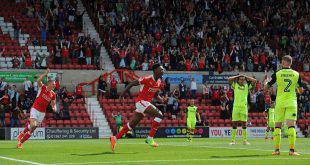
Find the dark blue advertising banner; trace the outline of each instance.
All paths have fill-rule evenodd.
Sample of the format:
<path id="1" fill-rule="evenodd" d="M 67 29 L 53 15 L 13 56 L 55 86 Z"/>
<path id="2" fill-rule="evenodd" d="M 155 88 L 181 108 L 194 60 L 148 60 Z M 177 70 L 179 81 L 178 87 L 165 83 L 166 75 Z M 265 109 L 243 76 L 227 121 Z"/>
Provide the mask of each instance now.
<path id="1" fill-rule="evenodd" d="M 186 136 L 186 127 L 159 127 L 155 135 L 155 138 L 185 138 Z M 136 127 L 134 130 L 133 135 L 134 137 L 139 138 L 145 138 L 148 136 L 150 129 L 149 127 Z M 194 137 L 199 138 L 208 138 L 209 136 L 209 128 L 207 127 L 196 127 Z"/>

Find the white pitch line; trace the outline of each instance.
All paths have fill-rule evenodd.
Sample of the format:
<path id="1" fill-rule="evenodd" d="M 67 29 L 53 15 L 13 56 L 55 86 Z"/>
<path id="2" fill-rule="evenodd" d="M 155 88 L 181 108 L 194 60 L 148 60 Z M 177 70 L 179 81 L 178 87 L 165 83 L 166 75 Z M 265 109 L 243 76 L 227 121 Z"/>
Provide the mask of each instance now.
<path id="1" fill-rule="evenodd" d="M 233 158 L 215 159 L 210 158 L 208 159 L 182 159 L 174 160 L 176 159 L 168 160 L 170 159 L 160 160 L 134 160 L 122 161 L 118 161 L 92 162 L 74 163 L 63 163 L 47 164 L 50 165 L 81 165 L 86 164 L 84 165 L 91 164 L 116 164 L 139 163 L 148 163 L 167 162 L 180 162 L 199 161 L 228 161 L 232 160 L 237 161 L 258 160 L 310 160 L 310 158 L 278 158 L 274 157 L 276 158 Z"/>
<path id="2" fill-rule="evenodd" d="M 18 162 L 25 163 L 35 165 L 45 165 L 43 164 L 31 161 L 23 160 L 12 158 L 1 156 L 0 155 L 0 159 L 2 159 Z"/>

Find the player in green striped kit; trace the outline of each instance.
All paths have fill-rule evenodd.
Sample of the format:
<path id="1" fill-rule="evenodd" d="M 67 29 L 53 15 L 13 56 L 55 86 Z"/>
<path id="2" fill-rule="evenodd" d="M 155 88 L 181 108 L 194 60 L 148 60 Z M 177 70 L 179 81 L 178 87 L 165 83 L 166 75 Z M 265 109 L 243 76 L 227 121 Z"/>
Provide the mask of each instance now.
<path id="1" fill-rule="evenodd" d="M 274 109 L 275 103 L 273 99 L 272 100 L 270 106 L 270 108 L 266 108 L 265 112 L 266 114 L 267 122 L 267 126 L 265 140 L 267 140 L 269 136 L 269 133 L 271 133 L 271 138 L 272 136 L 271 140 L 272 138 L 273 140 L 273 134 L 275 125 L 274 116 Z"/>
<path id="2" fill-rule="evenodd" d="M 272 153 L 272 155 L 280 155 L 281 133 L 281 127 L 283 122 L 286 122 L 288 129 L 288 135 L 290 150 L 289 155 L 299 155 L 299 153 L 295 152 L 295 146 L 296 136 L 295 125 L 297 118 L 297 102 L 296 89 L 298 93 L 302 93 L 303 90 L 301 86 L 301 79 L 299 73 L 292 69 L 291 70 L 292 60 L 292 56 L 287 55 L 282 58 L 281 65 L 282 63 L 282 69 L 273 74 L 270 83 L 269 81 L 265 87 L 265 90 L 268 90 L 272 85 L 276 83 L 277 85 L 276 103 L 275 108 L 275 129 L 274 134 L 275 152 Z"/>
<path id="3" fill-rule="evenodd" d="M 235 138 L 236 140 L 236 134 L 238 125 L 242 125 L 242 130 L 243 144 L 245 145 L 249 145 L 249 143 L 247 140 L 247 130 L 248 108 L 248 98 L 249 90 L 255 86 L 256 80 L 256 79 L 243 75 L 239 75 L 235 76 L 229 77 L 228 81 L 234 91 L 234 100 L 232 116 L 232 139 L 230 145 L 235 145 L 236 143 Z"/>
<path id="4" fill-rule="evenodd" d="M 195 105 L 194 99 L 191 99 L 190 102 L 190 106 L 187 107 L 185 111 L 187 114 L 187 133 L 188 141 L 191 142 L 192 142 L 192 137 L 194 134 L 194 132 L 196 124 L 196 117 L 198 118 L 198 122 L 201 123 L 201 119 L 199 113 L 198 114 L 198 109 Z"/>

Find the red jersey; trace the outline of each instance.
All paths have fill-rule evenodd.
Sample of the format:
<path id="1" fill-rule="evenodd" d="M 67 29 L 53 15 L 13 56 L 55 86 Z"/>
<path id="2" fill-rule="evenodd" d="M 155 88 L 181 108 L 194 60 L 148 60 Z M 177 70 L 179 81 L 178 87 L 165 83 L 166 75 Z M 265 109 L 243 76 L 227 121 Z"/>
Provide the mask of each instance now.
<path id="1" fill-rule="evenodd" d="M 259 60 L 259 59 L 258 55 L 254 55 L 253 58 L 253 60 L 254 64 L 258 64 Z"/>
<path id="2" fill-rule="evenodd" d="M 112 87 L 110 88 L 116 89 L 117 87 L 117 81 L 114 79 L 112 79 L 111 82 L 110 86 Z"/>
<path id="3" fill-rule="evenodd" d="M 76 85 L 76 94 L 79 95 L 83 95 L 83 89 L 82 85 L 78 85 L 77 87 Z"/>
<path id="4" fill-rule="evenodd" d="M 91 51 L 88 47 L 85 52 L 86 57 L 92 57 Z"/>
<path id="5" fill-rule="evenodd" d="M 39 90 L 36 98 L 32 107 L 38 111 L 44 113 L 45 113 L 47 108 L 51 101 L 56 99 L 56 94 L 51 90 L 52 91 L 47 91 L 47 89 L 45 85 L 43 85 Z"/>
<path id="6" fill-rule="evenodd" d="M 68 49 L 63 48 L 61 53 L 62 55 L 62 57 L 69 57 L 69 53 Z"/>
<path id="7" fill-rule="evenodd" d="M 151 102 L 154 96 L 157 92 L 161 90 L 162 84 L 161 86 L 161 81 L 159 78 L 156 82 L 155 80 L 153 76 L 154 75 L 149 75 L 151 76 L 144 76 L 139 78 L 139 80 L 138 80 L 141 86 L 138 96 L 136 99 L 136 102 L 138 102 L 142 100 L 146 101 Z"/>
<path id="8" fill-rule="evenodd" d="M 55 88 L 56 90 L 60 90 L 60 82 L 61 81 L 57 80 L 55 82 Z"/>
<path id="9" fill-rule="evenodd" d="M 266 63 L 266 56 L 264 55 L 262 55 L 260 59 L 261 60 L 261 64 L 265 65 Z"/>
<path id="10" fill-rule="evenodd" d="M 269 105 L 271 101 L 271 97 L 268 95 L 266 95 L 265 98 L 265 104 L 268 104 Z"/>
<path id="11" fill-rule="evenodd" d="M 186 71 L 190 71 L 191 69 L 191 64 L 189 60 L 186 60 L 185 64 L 186 68 Z"/>
<path id="12" fill-rule="evenodd" d="M 24 63 L 26 67 L 31 67 L 32 65 L 31 56 L 29 55 L 30 56 L 26 56 L 25 61 L 25 63 Z"/>

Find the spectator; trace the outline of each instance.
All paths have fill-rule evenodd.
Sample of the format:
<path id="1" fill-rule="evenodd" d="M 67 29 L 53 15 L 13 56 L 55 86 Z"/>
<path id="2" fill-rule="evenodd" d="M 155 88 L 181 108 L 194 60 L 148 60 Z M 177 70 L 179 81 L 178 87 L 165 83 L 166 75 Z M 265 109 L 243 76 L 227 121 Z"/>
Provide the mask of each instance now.
<path id="1" fill-rule="evenodd" d="M 219 106 L 221 104 L 220 101 L 220 90 L 216 87 L 213 88 L 212 86 L 211 91 L 212 89 L 212 94 L 211 99 L 213 107 L 214 106 Z"/>
<path id="2" fill-rule="evenodd" d="M 170 88 L 171 86 L 169 78 L 167 78 L 169 77 L 165 78 L 165 87 L 164 92 L 166 93 L 170 93 L 171 92 Z"/>
<path id="3" fill-rule="evenodd" d="M 118 98 L 117 97 L 117 80 L 113 77 L 111 77 L 110 86 L 110 97 L 114 99 Z"/>
<path id="4" fill-rule="evenodd" d="M 84 65 L 85 63 L 85 56 L 84 51 L 85 51 L 83 46 L 81 45 L 78 51 L 78 61 L 80 65 Z"/>
<path id="5" fill-rule="evenodd" d="M 90 47 L 86 47 L 85 53 L 86 59 L 86 63 L 87 65 L 91 65 L 92 63 L 91 58 L 92 60 L 92 53 Z"/>
<path id="6" fill-rule="evenodd" d="M 120 128 L 123 124 L 122 123 L 122 116 L 120 112 L 118 111 L 116 115 L 112 114 L 113 117 L 116 122 L 116 128 L 117 134 L 119 132 Z"/>
<path id="7" fill-rule="evenodd" d="M 191 78 L 190 88 L 191 94 L 191 98 L 196 98 L 197 84 L 194 78 Z"/>
<path id="8" fill-rule="evenodd" d="M 11 127 L 17 126 L 18 127 L 22 126 L 20 124 L 19 118 L 21 115 L 21 114 L 20 110 L 18 106 L 17 106 L 13 108 L 12 107 L 11 118 Z"/>
<path id="9" fill-rule="evenodd" d="M 210 97 L 210 91 L 209 87 L 207 87 L 206 83 L 203 83 L 202 85 L 203 89 L 203 93 L 201 94 L 203 94 L 203 98 L 205 99 L 209 99 Z"/>
<path id="10" fill-rule="evenodd" d="M 180 111 L 179 107 L 179 103 L 177 99 L 175 99 L 173 106 L 172 116 L 171 114 L 172 119 L 176 119 L 177 116 Z"/>
<path id="11" fill-rule="evenodd" d="M 257 95 L 255 91 L 256 90 L 250 90 L 250 111 L 254 112 L 255 111 L 257 110 Z"/>
<path id="12" fill-rule="evenodd" d="M 69 55 L 69 51 L 66 45 L 64 45 L 63 47 L 62 45 L 61 54 L 61 59 L 63 63 L 61 64 L 67 64 L 68 63 Z"/>
<path id="13" fill-rule="evenodd" d="M 62 111 L 60 111 L 60 115 L 63 120 L 70 120 L 69 106 L 72 104 L 73 100 L 73 98 L 65 97 L 67 98 L 62 99 L 62 103 L 63 107 Z"/>
<path id="14" fill-rule="evenodd" d="M 8 83 L 4 81 L 4 77 L 0 78 L 0 98 L 4 95 L 7 84 Z"/>
<path id="15" fill-rule="evenodd" d="M 5 112 L 6 112 L 3 103 L 2 105 L 2 100 L 0 100 L 1 104 L 0 105 L 0 123 L 2 127 L 6 127 L 5 118 Z"/>
<path id="16" fill-rule="evenodd" d="M 17 107 L 19 103 L 19 91 L 18 93 L 16 85 L 12 85 L 12 89 L 10 89 L 8 90 L 8 94 L 10 98 L 10 102 L 12 109 L 16 109 L 14 108 Z"/>
<path id="17" fill-rule="evenodd" d="M 265 109 L 265 98 L 264 94 L 262 90 L 260 90 L 257 94 L 257 108 L 258 112 L 263 112 Z"/>
<path id="18" fill-rule="evenodd" d="M 8 111 L 10 107 L 10 98 L 8 94 L 8 90 L 5 90 L 4 94 L 0 99 L 1 101 L 1 105 L 3 105 L 4 111 L 7 112 L 8 112 Z"/>
<path id="19" fill-rule="evenodd" d="M 17 69 L 20 68 L 20 63 L 21 65 L 19 58 L 15 57 L 14 56 L 11 62 L 12 62 L 12 67 L 13 69 Z"/>
<path id="20" fill-rule="evenodd" d="M 172 94 L 170 94 L 168 95 L 167 108 L 167 113 L 168 113 L 172 114 L 173 110 L 174 103 L 176 100 Z"/>
<path id="21" fill-rule="evenodd" d="M 149 69 L 149 65 L 147 61 L 147 60 L 146 58 L 142 64 L 142 69 L 143 71 L 147 71 Z"/>
<path id="22" fill-rule="evenodd" d="M 32 62 L 31 55 L 27 53 L 24 54 L 23 52 L 23 54 L 24 68 L 27 69 L 32 69 Z"/>
<path id="23" fill-rule="evenodd" d="M 84 100 L 83 90 L 83 86 L 80 84 L 79 83 L 76 87 L 75 96 L 76 99 L 80 99 L 83 98 Z"/>
<path id="24" fill-rule="evenodd" d="M 21 111 L 23 111 L 25 115 L 26 112 L 30 112 L 30 109 L 33 103 L 33 101 L 29 98 L 25 98 L 25 96 L 23 95 L 21 95 L 20 102 L 20 107 Z"/>
<path id="25" fill-rule="evenodd" d="M 25 93 L 27 97 L 31 97 L 31 93 L 32 83 L 28 78 L 29 77 L 26 77 L 24 82 L 23 83 Z"/>
<path id="26" fill-rule="evenodd" d="M 230 117 L 229 112 L 229 105 L 228 107 L 226 102 L 222 102 L 221 104 L 221 108 L 220 117 L 222 119 L 229 119 L 229 115 Z"/>
<path id="27" fill-rule="evenodd" d="M 180 99 L 185 99 L 186 97 L 186 86 L 182 77 L 180 84 L 179 85 Z"/>
<path id="28" fill-rule="evenodd" d="M 98 89 L 98 94 L 97 95 L 101 97 L 101 96 L 105 96 L 106 92 L 107 83 L 106 82 L 103 78 L 102 76 L 103 75 L 99 76 L 98 87 L 97 85 Z"/>

